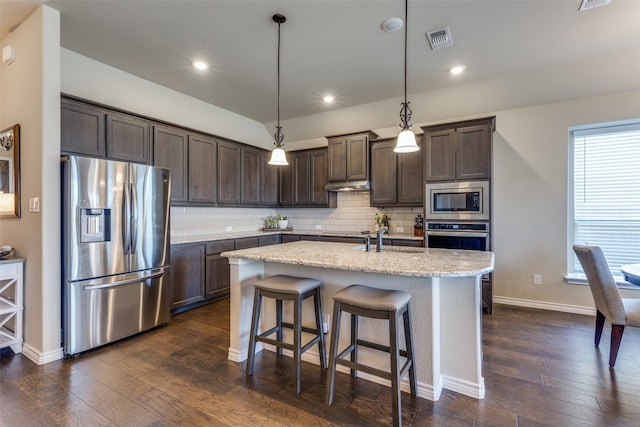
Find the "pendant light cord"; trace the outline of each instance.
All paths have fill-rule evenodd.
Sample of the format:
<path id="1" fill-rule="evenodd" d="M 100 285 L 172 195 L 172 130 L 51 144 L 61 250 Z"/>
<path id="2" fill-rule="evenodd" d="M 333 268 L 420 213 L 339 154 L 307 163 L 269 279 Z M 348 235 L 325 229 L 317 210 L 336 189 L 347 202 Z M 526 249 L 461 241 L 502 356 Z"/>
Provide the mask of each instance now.
<path id="1" fill-rule="evenodd" d="M 278 129 L 280 126 L 280 44 L 281 46 L 280 38 L 281 24 L 282 23 L 278 22 L 278 35 L 277 58 L 277 119 L 278 125 L 277 123 Z"/>
<path id="2" fill-rule="evenodd" d="M 404 25 L 405 29 L 404 34 L 404 103 L 407 104 L 407 43 L 408 21 L 408 0 L 405 0 L 405 20 Z"/>

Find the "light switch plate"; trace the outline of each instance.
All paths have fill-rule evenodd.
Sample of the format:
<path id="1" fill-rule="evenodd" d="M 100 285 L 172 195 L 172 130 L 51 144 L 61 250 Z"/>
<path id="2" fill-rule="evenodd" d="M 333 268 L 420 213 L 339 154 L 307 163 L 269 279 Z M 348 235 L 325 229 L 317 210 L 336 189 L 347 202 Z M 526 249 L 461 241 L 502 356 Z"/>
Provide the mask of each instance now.
<path id="1" fill-rule="evenodd" d="M 36 197 L 37 198 L 30 198 L 29 201 L 29 212 L 35 213 L 39 213 L 40 211 L 40 199 Z"/>

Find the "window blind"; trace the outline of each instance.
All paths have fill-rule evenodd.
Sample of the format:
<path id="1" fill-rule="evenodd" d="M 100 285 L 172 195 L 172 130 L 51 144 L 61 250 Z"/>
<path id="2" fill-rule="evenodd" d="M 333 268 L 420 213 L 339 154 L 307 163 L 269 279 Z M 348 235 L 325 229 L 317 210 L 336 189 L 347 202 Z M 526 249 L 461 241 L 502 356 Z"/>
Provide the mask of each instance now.
<path id="1" fill-rule="evenodd" d="M 620 265 L 640 263 L 640 123 L 618 126 L 606 126 L 572 131 L 573 161 L 574 243 L 596 245 L 602 248 L 613 274 L 620 275 Z M 574 255 L 574 271 L 584 273 L 580 264 Z"/>

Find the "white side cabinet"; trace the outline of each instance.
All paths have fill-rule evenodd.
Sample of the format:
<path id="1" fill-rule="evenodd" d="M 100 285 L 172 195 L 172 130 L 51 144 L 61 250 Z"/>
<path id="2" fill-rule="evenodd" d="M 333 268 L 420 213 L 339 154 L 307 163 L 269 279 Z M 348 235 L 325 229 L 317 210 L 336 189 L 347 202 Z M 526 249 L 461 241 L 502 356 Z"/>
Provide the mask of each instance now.
<path id="1" fill-rule="evenodd" d="M 24 259 L 13 258 L 12 259 L 0 260 L 0 348 L 10 347 L 14 353 L 21 353 L 23 340 L 23 273 Z"/>

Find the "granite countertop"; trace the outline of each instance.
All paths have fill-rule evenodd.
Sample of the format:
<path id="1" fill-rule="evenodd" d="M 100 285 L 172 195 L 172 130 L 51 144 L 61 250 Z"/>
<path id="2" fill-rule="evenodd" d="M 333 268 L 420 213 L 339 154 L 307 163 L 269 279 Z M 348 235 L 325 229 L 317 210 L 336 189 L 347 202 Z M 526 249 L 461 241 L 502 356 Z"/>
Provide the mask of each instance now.
<path id="1" fill-rule="evenodd" d="M 286 230 L 274 229 L 271 231 L 263 231 L 259 230 L 253 231 L 245 231 L 211 234 L 187 236 L 171 237 L 171 244 L 191 243 L 231 239 L 236 239 L 246 237 L 254 237 L 267 235 L 276 233 L 281 234 L 311 235 L 324 236 L 347 237 L 355 237 L 362 238 L 361 232 L 355 231 L 348 231 L 344 232 L 336 231 L 332 231 L 292 230 Z M 424 237 L 420 236 L 416 236 L 406 233 L 397 233 L 393 234 L 383 234 L 383 240 L 392 239 L 415 240 L 423 241 Z M 375 237 L 375 232 L 371 232 L 373 237 Z"/>
<path id="2" fill-rule="evenodd" d="M 375 245 L 370 252 L 358 249 L 364 246 L 345 243 L 316 242 L 312 241 L 300 241 L 278 245 L 224 252 L 220 255 L 230 258 L 245 259 L 288 264 L 293 264 L 335 269 L 417 277 L 465 277 L 482 275 L 494 270 L 494 252 L 386 246 L 381 252 L 375 252 Z"/>

